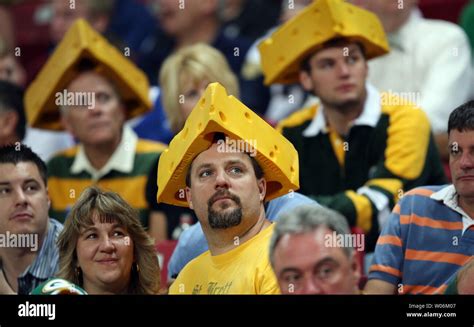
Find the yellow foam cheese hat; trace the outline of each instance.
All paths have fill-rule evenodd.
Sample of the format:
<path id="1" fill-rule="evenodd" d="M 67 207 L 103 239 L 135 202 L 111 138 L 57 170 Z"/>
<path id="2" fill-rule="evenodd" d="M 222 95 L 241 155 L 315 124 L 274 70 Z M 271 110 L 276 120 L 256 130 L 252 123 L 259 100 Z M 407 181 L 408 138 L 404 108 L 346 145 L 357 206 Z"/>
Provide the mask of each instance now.
<path id="1" fill-rule="evenodd" d="M 88 60 L 95 64 L 94 70 L 113 81 L 117 88 L 127 108 L 127 118 L 131 118 L 146 112 L 151 108 L 151 103 L 148 97 L 149 85 L 146 75 L 139 69 L 116 48 L 109 43 L 104 37 L 97 32 L 83 19 L 79 19 L 71 26 L 63 39 L 57 46 L 55 50 L 25 93 L 25 108 L 29 124 L 34 127 L 56 130 L 62 129 L 59 109 L 55 102 L 57 92 L 62 92 L 78 74 L 77 65 L 83 60 Z"/>
<path id="2" fill-rule="evenodd" d="M 360 42 L 365 48 L 366 58 L 370 59 L 388 53 L 389 47 L 383 27 L 375 14 L 342 0 L 316 0 L 296 16 L 288 21 L 279 28 L 269 37 L 261 42 L 259 46 L 262 67 L 267 85 L 275 83 L 287 84 L 299 82 L 298 74 L 300 69 L 301 61 L 328 41 L 335 38 L 346 38 L 356 42 Z"/>
<path id="3" fill-rule="evenodd" d="M 166 150 L 160 156 L 158 168 L 158 186 L 157 201 L 180 206 L 188 206 L 184 192 L 186 185 L 185 180 L 188 169 L 195 157 L 212 146 L 215 133 L 223 133 L 232 140 L 243 140 L 252 145 L 256 153 L 255 158 L 262 168 L 267 184 L 266 201 L 270 200 L 299 188 L 299 172 L 298 153 L 290 142 L 251 110 L 233 96 L 228 96 L 224 87 L 218 83 L 211 83 L 187 119 L 183 128 L 173 139 Z"/>

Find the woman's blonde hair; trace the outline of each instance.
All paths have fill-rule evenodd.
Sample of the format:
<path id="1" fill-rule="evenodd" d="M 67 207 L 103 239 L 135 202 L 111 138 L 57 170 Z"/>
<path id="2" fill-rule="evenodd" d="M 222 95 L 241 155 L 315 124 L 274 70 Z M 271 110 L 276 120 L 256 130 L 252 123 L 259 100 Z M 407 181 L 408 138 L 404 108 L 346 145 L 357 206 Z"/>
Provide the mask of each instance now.
<path id="1" fill-rule="evenodd" d="M 153 242 L 140 223 L 137 212 L 116 193 L 102 191 L 94 186 L 86 189 L 72 208 L 64 224 L 64 228 L 57 241 L 59 249 L 59 269 L 58 276 L 83 287 L 82 271 L 77 266 L 77 259 L 76 244 L 82 228 L 87 228 L 93 225 L 95 216 L 101 223 L 108 222 L 116 222 L 127 230 L 133 243 L 135 262 L 132 266 L 131 278 L 127 293 L 132 294 L 157 294 L 160 287 L 160 270 Z"/>
<path id="2" fill-rule="evenodd" d="M 239 97 L 239 88 L 237 78 L 230 68 L 226 59 L 220 51 L 206 44 L 199 43 L 191 46 L 184 47 L 168 57 L 164 62 L 161 69 L 159 77 L 164 109 L 166 113 L 172 129 L 175 133 L 179 132 L 184 125 L 186 117 L 183 117 L 180 108 L 180 96 L 183 79 L 190 79 L 196 84 L 206 79 L 210 82 L 219 82 L 225 87 L 229 95 Z"/>

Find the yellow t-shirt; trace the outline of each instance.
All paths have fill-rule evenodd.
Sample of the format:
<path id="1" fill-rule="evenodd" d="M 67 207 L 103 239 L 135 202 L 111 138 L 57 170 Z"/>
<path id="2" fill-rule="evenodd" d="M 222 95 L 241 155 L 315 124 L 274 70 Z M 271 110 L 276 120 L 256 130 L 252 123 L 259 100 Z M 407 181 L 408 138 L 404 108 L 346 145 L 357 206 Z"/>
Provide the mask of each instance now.
<path id="1" fill-rule="evenodd" d="M 274 223 L 249 240 L 233 249 L 223 254 L 215 256 L 211 256 L 210 251 L 207 251 L 196 258 L 186 265 L 180 273 L 174 283 L 170 286 L 169 294 L 280 294 L 278 284 L 269 260 L 269 245 L 271 236 L 274 228 Z"/>

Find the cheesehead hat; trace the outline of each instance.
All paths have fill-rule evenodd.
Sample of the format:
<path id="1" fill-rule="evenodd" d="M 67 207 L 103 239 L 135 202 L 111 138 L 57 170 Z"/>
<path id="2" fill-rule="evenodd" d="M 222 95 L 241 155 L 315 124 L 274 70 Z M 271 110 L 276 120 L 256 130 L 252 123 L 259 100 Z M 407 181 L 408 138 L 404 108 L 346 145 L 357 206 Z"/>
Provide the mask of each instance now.
<path id="1" fill-rule="evenodd" d="M 279 83 L 283 84 L 298 83 L 299 79 L 298 75 L 302 61 L 321 47 L 329 40 L 337 38 L 344 38 L 361 43 L 364 47 L 366 58 L 370 59 L 388 53 L 389 46 L 381 23 L 375 14 L 342 0 L 315 0 L 314 2 L 280 27 L 269 37 L 261 42 L 259 46 L 262 68 L 265 78 L 265 84 Z"/>
<path id="2" fill-rule="evenodd" d="M 187 171 L 195 157 L 212 146 L 215 133 L 222 133 L 232 140 L 242 140 L 253 146 L 256 154 L 255 158 L 263 170 L 267 184 L 266 201 L 288 193 L 299 188 L 299 174 L 298 153 L 290 142 L 251 110 L 233 96 L 228 96 L 224 87 L 218 83 L 211 83 L 192 111 L 183 128 L 173 139 L 166 150 L 160 156 L 158 168 L 158 186 L 157 201 L 180 206 L 188 206 L 185 195 L 186 182 L 185 182 Z"/>
<path id="3" fill-rule="evenodd" d="M 97 32 L 83 19 L 79 19 L 71 27 L 25 93 L 25 108 L 28 120 L 31 126 L 41 128 L 56 130 L 62 129 L 60 121 L 60 112 L 56 100 L 58 92 L 63 92 L 70 82 L 79 74 L 78 67 L 81 62 L 88 61 L 93 65 L 95 71 L 113 81 L 126 107 L 128 119 L 148 111 L 151 107 L 151 103 L 148 97 L 149 84 L 145 74 L 139 69 L 117 49 L 113 46 L 101 35 Z"/>

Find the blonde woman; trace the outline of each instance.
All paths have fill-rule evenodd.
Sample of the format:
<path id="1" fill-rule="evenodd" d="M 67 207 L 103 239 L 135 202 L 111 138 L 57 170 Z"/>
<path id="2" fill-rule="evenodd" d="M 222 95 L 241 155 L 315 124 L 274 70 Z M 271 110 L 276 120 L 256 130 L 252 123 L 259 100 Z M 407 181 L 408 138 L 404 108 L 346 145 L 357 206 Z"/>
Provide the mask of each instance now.
<path id="1" fill-rule="evenodd" d="M 194 45 L 183 48 L 167 58 L 164 62 L 159 76 L 163 99 L 163 105 L 172 129 L 175 133 L 179 132 L 184 125 L 184 122 L 189 115 L 197 101 L 209 83 L 218 82 L 222 84 L 230 94 L 239 97 L 239 90 L 237 78 L 231 70 L 227 61 L 221 52 L 207 44 L 199 43 Z"/>

